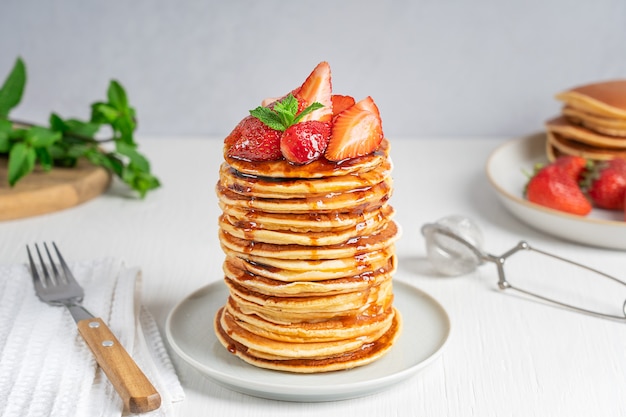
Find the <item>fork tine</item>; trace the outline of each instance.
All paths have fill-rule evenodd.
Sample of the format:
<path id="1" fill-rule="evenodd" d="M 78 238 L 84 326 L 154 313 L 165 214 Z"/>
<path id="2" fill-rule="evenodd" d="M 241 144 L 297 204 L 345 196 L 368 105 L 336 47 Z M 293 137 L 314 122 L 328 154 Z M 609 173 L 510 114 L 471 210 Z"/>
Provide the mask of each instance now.
<path id="1" fill-rule="evenodd" d="M 55 242 L 51 242 L 54 248 L 58 258 L 61 266 L 63 269 L 65 277 L 68 283 L 71 284 L 73 283 L 78 285 L 69 267 L 65 261 L 58 248 Z"/>
<path id="2" fill-rule="evenodd" d="M 45 286 L 56 285 L 56 281 L 52 279 L 51 275 L 50 275 L 42 256 L 38 245 L 36 244 L 35 243 L 35 248 L 40 262 L 40 266 L 43 273 L 44 277 L 42 280 Z"/>
<path id="3" fill-rule="evenodd" d="M 44 241 L 43 245 L 48 257 L 53 274 L 57 284 L 61 283 L 63 280 L 63 278 L 59 272 L 57 268 L 53 258 L 48 248 L 48 246 Z"/>
<path id="4" fill-rule="evenodd" d="M 31 253 L 30 249 L 28 245 L 26 245 L 31 271 L 31 273 L 36 290 L 39 290 L 44 287 L 44 284 L 41 279 Z"/>

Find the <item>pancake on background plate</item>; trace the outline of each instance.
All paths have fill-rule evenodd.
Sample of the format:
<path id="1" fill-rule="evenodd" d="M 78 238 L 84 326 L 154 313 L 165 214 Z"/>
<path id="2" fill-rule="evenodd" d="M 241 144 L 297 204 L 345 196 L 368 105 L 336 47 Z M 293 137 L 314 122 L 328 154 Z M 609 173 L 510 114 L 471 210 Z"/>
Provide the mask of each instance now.
<path id="1" fill-rule="evenodd" d="M 617 157 L 622 158 L 626 157 L 626 80 L 615 80 L 584 85 L 557 94 L 556 98 L 564 103 L 560 116 L 549 120 L 546 124 L 548 140 L 546 146 L 546 152 L 549 159 L 553 160 L 560 155 L 576 155 L 595 160 L 605 160 Z"/>

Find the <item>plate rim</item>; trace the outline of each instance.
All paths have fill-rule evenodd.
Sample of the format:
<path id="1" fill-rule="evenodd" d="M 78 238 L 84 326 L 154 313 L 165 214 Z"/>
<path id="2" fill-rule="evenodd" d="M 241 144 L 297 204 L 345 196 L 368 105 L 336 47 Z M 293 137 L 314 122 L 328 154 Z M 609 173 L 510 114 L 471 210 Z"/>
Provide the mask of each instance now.
<path id="1" fill-rule="evenodd" d="M 288 387 L 292 391 L 294 387 L 287 382 L 278 383 L 272 382 L 271 389 L 259 390 L 258 383 L 245 378 L 234 376 L 201 363 L 186 352 L 177 342 L 171 330 L 172 322 L 178 311 L 184 307 L 192 299 L 197 298 L 198 294 L 203 293 L 207 296 L 216 291 L 228 291 L 221 281 L 212 282 L 197 289 L 186 296 L 171 309 L 167 317 L 165 327 L 166 338 L 170 346 L 182 360 L 206 377 L 218 384 L 238 392 L 263 398 L 276 400 L 306 402 L 333 401 L 354 398 L 374 393 L 408 378 L 437 359 L 449 341 L 452 328 L 451 321 L 448 313 L 436 299 L 427 293 L 411 284 L 394 278 L 394 293 L 398 290 L 412 292 L 411 298 L 423 298 L 433 312 L 436 312 L 439 319 L 443 324 L 441 328 L 443 335 L 437 342 L 437 346 L 424 358 L 416 363 L 401 370 L 369 380 L 363 380 L 354 382 L 336 383 L 328 385 L 299 385 L 297 393 L 281 391 Z M 291 377 L 298 378 L 300 374 L 281 373 L 287 378 Z M 277 372 L 256 367 L 254 371 L 269 372 Z M 319 375 L 322 379 L 324 374 L 302 374 L 312 376 Z M 313 387 L 314 392 L 305 393 Z M 199 368 L 195 363 L 201 364 Z M 388 354 L 392 354 L 393 348 Z M 374 363 L 365 366 L 376 365 Z"/>

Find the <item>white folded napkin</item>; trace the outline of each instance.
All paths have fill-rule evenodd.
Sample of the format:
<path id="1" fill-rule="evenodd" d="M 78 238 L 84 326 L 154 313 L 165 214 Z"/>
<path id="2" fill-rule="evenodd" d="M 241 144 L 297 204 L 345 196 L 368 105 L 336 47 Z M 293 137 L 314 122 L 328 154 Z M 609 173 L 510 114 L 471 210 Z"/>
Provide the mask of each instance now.
<path id="1" fill-rule="evenodd" d="M 121 400 L 103 372 L 96 364 L 94 356 L 78 333 L 74 320 L 64 307 L 48 306 L 36 297 L 27 264 L 0 266 L 0 416 L 53 416 L 57 417 L 74 416 L 106 417 L 127 415 Z M 171 416 L 172 403 L 184 399 L 184 393 L 165 349 L 155 321 L 148 311 L 141 306 L 140 297 L 141 274 L 139 268 L 126 268 L 122 262 L 111 258 L 86 262 L 70 264 L 73 273 L 85 291 L 84 306 L 94 315 L 103 319 L 159 392 L 163 401 L 160 409 L 142 416 Z"/>

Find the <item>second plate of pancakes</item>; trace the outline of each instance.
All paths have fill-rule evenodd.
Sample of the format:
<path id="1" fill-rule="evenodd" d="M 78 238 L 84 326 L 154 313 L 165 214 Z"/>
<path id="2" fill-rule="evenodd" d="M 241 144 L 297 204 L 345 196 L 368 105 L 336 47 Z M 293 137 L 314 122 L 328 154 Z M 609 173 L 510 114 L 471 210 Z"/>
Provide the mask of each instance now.
<path id="1" fill-rule="evenodd" d="M 626 224 L 623 212 L 598 209 L 594 209 L 591 214 L 585 217 L 568 214 L 541 206 L 527 201 L 523 195 L 524 187 L 527 181 L 524 172 L 532 172 L 536 163 L 547 162 L 546 149 L 546 133 L 540 133 L 510 141 L 500 146 L 493 151 L 487 160 L 486 173 L 489 181 L 503 205 L 515 216 L 530 226 L 545 233 L 567 240 L 587 245 L 612 249 L 626 250 Z"/>

